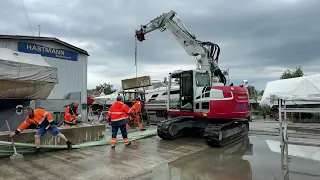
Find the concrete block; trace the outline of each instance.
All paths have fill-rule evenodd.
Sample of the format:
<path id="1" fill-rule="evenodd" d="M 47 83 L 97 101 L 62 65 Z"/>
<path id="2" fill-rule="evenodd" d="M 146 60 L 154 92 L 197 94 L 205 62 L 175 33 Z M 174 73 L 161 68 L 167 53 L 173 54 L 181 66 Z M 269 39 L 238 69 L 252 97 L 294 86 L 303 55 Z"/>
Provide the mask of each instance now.
<path id="1" fill-rule="evenodd" d="M 97 141 L 103 139 L 105 135 L 105 125 L 103 124 L 98 124 L 90 125 L 92 124 L 88 125 L 80 125 L 73 127 L 59 127 L 60 132 L 66 136 L 68 140 L 72 142 L 74 144 L 91 141 Z M 35 129 L 28 129 L 17 135 L 14 138 L 15 143 L 16 142 L 26 143 L 30 143 L 34 144 L 34 136 L 37 130 Z M 41 137 L 41 144 L 46 145 L 64 145 L 65 141 L 58 137 L 54 137 L 48 132 L 45 136 Z M 0 141 L 11 141 L 9 137 L 9 132 L 7 131 L 5 132 L 0 132 Z"/>

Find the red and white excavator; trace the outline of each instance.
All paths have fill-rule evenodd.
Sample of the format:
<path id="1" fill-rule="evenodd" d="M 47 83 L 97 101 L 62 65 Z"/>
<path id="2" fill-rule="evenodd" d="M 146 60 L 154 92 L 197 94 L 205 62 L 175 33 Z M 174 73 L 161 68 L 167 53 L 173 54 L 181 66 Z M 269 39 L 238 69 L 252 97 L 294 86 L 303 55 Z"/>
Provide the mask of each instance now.
<path id="1" fill-rule="evenodd" d="M 170 11 L 154 19 L 149 23 L 145 25 L 141 25 L 141 29 L 136 31 L 136 39 L 141 42 L 145 40 L 145 35 L 153 31 L 158 29 L 162 32 L 168 29 L 184 49 L 188 55 L 196 57 L 197 61 L 197 68 L 194 70 L 180 70 L 169 73 L 169 77 L 167 109 L 170 118 L 159 123 L 157 131 L 159 136 L 163 139 L 175 139 L 190 134 L 198 134 L 204 135 L 206 142 L 209 146 L 216 146 L 220 147 L 230 143 L 240 138 L 247 136 L 249 129 L 249 117 L 250 111 L 248 89 L 242 85 L 238 86 L 226 85 L 226 79 L 218 66 L 218 60 L 220 52 L 220 47 L 216 44 L 209 42 L 204 42 L 197 40 L 194 34 L 190 32 L 174 11 Z M 180 85 L 179 98 L 178 103 L 170 98 L 171 79 L 178 79 Z M 213 83 L 214 79 L 219 79 L 219 82 Z"/>

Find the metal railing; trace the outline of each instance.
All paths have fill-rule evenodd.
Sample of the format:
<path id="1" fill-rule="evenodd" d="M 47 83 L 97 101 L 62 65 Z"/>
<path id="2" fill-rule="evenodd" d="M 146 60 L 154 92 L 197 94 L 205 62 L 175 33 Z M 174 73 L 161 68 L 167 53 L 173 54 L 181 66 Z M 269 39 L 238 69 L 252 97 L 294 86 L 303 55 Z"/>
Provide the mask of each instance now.
<path id="1" fill-rule="evenodd" d="M 285 103 L 289 101 L 292 102 L 300 101 L 319 102 L 320 104 L 320 98 L 316 97 L 307 97 L 279 96 L 273 95 L 269 97 L 271 97 L 271 101 L 278 102 L 279 116 L 279 123 L 280 137 L 281 159 L 281 166 L 282 170 L 281 171 L 283 180 L 289 180 L 289 175 L 290 173 L 289 168 L 289 164 L 290 160 L 288 152 L 288 146 L 289 144 L 293 145 L 312 146 L 316 147 L 320 147 L 320 143 L 316 143 L 297 141 L 290 140 L 289 141 L 287 132 L 288 128 L 288 124 L 287 113 L 290 112 L 299 112 L 318 113 L 320 112 L 320 108 L 287 108 Z"/>

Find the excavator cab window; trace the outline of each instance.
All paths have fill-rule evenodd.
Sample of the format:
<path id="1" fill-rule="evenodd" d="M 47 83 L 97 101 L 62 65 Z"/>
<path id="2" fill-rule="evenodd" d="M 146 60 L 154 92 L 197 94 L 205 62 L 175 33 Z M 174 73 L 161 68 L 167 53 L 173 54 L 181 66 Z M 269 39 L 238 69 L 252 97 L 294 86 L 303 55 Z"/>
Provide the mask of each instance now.
<path id="1" fill-rule="evenodd" d="M 194 100 L 193 93 L 193 71 L 185 71 L 180 74 L 180 110 L 191 111 L 193 111 L 193 98 Z"/>
<path id="2" fill-rule="evenodd" d="M 202 73 L 196 72 L 195 79 L 196 85 L 197 87 L 201 87 L 210 86 L 211 84 L 210 75 L 207 73 Z"/>
<path id="3" fill-rule="evenodd" d="M 125 92 L 123 92 L 124 101 L 129 101 L 130 100 L 129 93 Z"/>
<path id="4" fill-rule="evenodd" d="M 141 93 L 142 94 L 139 94 L 138 98 L 139 97 L 141 101 L 145 101 L 145 94 Z"/>
<path id="5" fill-rule="evenodd" d="M 123 95 L 124 99 L 124 103 L 128 106 L 131 107 L 133 104 L 133 100 L 136 99 L 136 93 L 134 92 L 124 92 Z"/>
<path id="6" fill-rule="evenodd" d="M 136 94 L 137 93 L 133 92 L 128 93 L 130 94 L 129 98 L 131 98 L 128 100 L 133 101 L 135 98 L 136 100 Z"/>

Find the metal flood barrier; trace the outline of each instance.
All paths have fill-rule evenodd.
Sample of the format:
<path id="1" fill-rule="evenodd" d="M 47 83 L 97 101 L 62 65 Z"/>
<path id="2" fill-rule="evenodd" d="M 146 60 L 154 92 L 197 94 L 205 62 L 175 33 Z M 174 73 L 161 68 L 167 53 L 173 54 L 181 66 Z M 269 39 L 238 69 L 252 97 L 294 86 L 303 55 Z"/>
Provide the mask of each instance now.
<path id="1" fill-rule="evenodd" d="M 288 125 L 287 114 L 288 112 L 311 113 L 318 113 L 320 112 L 320 108 L 287 108 L 286 102 L 290 101 L 297 102 L 297 101 L 302 102 L 319 102 L 320 104 L 320 98 L 316 97 L 307 97 L 287 96 L 283 96 L 271 95 L 270 97 L 271 101 L 276 102 L 278 102 L 279 116 L 280 143 L 281 153 L 281 166 L 282 170 L 281 171 L 283 180 L 289 180 L 289 175 L 290 173 L 289 168 L 289 164 L 290 160 L 288 152 L 288 146 L 289 144 L 294 145 L 300 145 L 307 146 L 320 147 L 319 143 L 304 142 L 298 141 L 293 141 L 288 139 L 287 131 L 288 129 Z"/>

